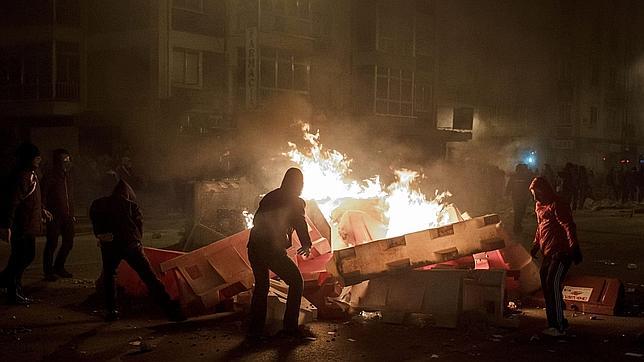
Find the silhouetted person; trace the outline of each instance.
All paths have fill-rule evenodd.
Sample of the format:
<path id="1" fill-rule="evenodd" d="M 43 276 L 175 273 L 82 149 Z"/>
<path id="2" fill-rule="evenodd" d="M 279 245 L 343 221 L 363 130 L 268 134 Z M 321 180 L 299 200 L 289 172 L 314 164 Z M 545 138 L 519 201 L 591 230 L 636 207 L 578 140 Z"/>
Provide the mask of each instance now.
<path id="1" fill-rule="evenodd" d="M 301 336 L 298 326 L 298 319 L 301 299 L 303 291 L 303 279 L 299 270 L 294 262 L 287 256 L 286 251 L 292 244 L 292 234 L 295 229 L 302 246 L 297 252 L 301 255 L 309 256 L 311 242 L 305 217 L 305 202 L 299 196 L 303 188 L 303 174 L 298 168 L 289 168 L 286 173 L 280 187 L 266 194 L 260 202 L 259 207 L 254 216 L 254 226 L 251 230 L 248 245 L 249 258 L 255 279 L 255 285 L 252 298 L 250 324 L 248 338 L 252 341 L 258 340 L 262 336 L 267 312 L 267 297 L 269 290 L 269 269 L 273 272 L 289 286 L 286 308 L 283 324 L 283 333 L 289 336 Z"/>
<path id="2" fill-rule="evenodd" d="M 30 143 L 23 143 L 18 148 L 16 154 L 16 168 L 10 177 L 0 215 L 0 239 L 10 241 L 11 247 L 11 253 L 6 267 L 0 275 L 0 284 L 7 289 L 7 301 L 11 304 L 27 304 L 33 301 L 22 293 L 22 277 L 25 270 L 32 262 L 35 256 L 35 237 L 42 233 L 43 219 L 50 220 L 52 215 L 42 207 L 40 181 L 36 172 L 40 165 L 41 159 L 40 153 L 37 147 Z"/>
<path id="3" fill-rule="evenodd" d="M 557 183 L 557 176 L 554 170 L 551 166 L 551 165 L 546 163 L 544 166 L 541 176 L 544 177 L 555 189 L 555 187 Z"/>
<path id="4" fill-rule="evenodd" d="M 608 172 L 606 176 L 606 184 L 609 188 L 612 196 L 615 201 L 619 201 L 620 190 L 619 186 L 618 177 L 618 173 L 614 166 L 612 166 Z"/>
<path id="5" fill-rule="evenodd" d="M 562 200 L 570 204 L 572 210 L 576 209 L 578 196 L 578 172 L 576 166 L 568 161 L 565 166 L 562 172 L 559 174 L 562 179 L 562 183 L 560 195 Z"/>
<path id="6" fill-rule="evenodd" d="M 557 197 L 550 184 L 543 177 L 537 177 L 530 183 L 530 189 L 536 202 L 535 209 L 537 225 L 531 253 L 532 257 L 537 258 L 537 253 L 541 251 L 543 260 L 540 270 L 541 284 L 545 299 L 548 328 L 542 333 L 552 336 L 558 336 L 565 335 L 568 323 L 563 314 L 564 306 L 562 291 L 562 283 L 572 262 L 579 264 L 582 260 L 582 256 L 577 238 L 576 226 L 573 219 L 569 203 Z"/>
<path id="7" fill-rule="evenodd" d="M 624 193 L 622 198 L 622 202 L 635 201 L 637 200 L 638 173 L 636 168 L 634 166 L 629 170 L 625 170 L 625 174 Z"/>
<path id="8" fill-rule="evenodd" d="M 65 278 L 71 278 L 72 274 L 65 269 L 65 263 L 73 246 L 75 217 L 74 216 L 74 189 L 71 174 L 71 157 L 68 151 L 62 149 L 58 149 L 53 152 L 53 166 L 49 174 L 46 174 L 43 180 L 43 206 L 52 213 L 53 219 L 47 224 L 46 235 L 46 244 L 43 255 L 43 269 L 46 281 L 55 281 L 58 276 Z M 54 256 L 58 243 L 59 236 L 61 236 L 61 246 L 54 260 Z"/>
<path id="9" fill-rule="evenodd" d="M 526 164 L 518 164 L 515 168 L 515 173 L 510 176 L 506 188 L 506 195 L 510 195 L 512 202 L 514 217 L 513 231 L 518 232 L 522 232 L 522 221 L 525 215 L 527 205 L 530 199 L 530 195 L 528 188 L 533 177 Z"/>
<path id="10" fill-rule="evenodd" d="M 154 273 L 150 264 L 144 253 L 142 244 L 143 226 L 142 214 L 136 202 L 136 198 L 133 190 L 127 183 L 122 180 L 119 181 L 111 195 L 95 200 L 90 207 L 90 216 L 93 226 L 94 233 L 99 240 L 103 264 L 102 271 L 106 307 L 107 311 L 106 320 L 111 321 L 118 319 L 119 313 L 116 307 L 116 289 L 115 282 L 117 269 L 121 261 L 125 260 L 146 285 L 150 294 L 163 308 L 170 320 L 177 321 L 185 319 L 177 302 L 172 300 L 161 282 Z"/>
<path id="11" fill-rule="evenodd" d="M 579 166 L 578 171 L 578 192 L 579 196 L 577 202 L 579 209 L 583 209 L 585 201 L 588 196 L 589 190 L 590 188 L 588 174 L 585 166 Z"/>

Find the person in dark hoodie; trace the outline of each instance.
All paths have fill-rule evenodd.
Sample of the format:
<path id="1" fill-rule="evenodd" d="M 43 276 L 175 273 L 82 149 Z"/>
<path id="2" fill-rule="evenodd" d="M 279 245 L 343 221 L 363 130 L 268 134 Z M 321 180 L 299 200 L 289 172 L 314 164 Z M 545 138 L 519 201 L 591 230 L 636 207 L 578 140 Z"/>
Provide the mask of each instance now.
<path id="1" fill-rule="evenodd" d="M 68 151 L 62 149 L 53 150 L 53 168 L 43 179 L 43 206 L 53 214 L 53 220 L 47 224 L 46 237 L 46 243 L 43 255 L 43 270 L 46 281 L 55 281 L 57 276 L 70 279 L 73 275 L 65 269 L 65 262 L 73 246 L 75 217 L 74 216 L 74 190 L 71 175 L 71 157 Z M 54 262 L 54 256 L 58 243 L 59 235 L 63 239 Z"/>
<path id="2" fill-rule="evenodd" d="M 137 273 L 141 279 L 146 285 L 150 293 L 160 304 L 166 313 L 169 320 L 176 321 L 185 320 L 178 302 L 172 300 L 161 282 L 157 277 L 144 253 L 142 244 L 143 228 L 142 214 L 137 204 L 134 190 L 124 181 L 120 179 L 111 195 L 95 200 L 90 207 L 90 215 L 95 236 L 99 239 L 103 264 L 102 271 L 106 307 L 107 311 L 106 320 L 111 321 L 118 319 L 119 315 L 116 304 L 116 287 L 115 282 L 117 269 L 121 261 L 125 260 Z"/>
<path id="3" fill-rule="evenodd" d="M 529 188 L 536 202 L 535 211 L 537 222 L 537 226 L 531 254 L 536 259 L 539 251 L 544 256 L 540 270 L 541 284 L 545 299 L 548 328 L 542 332 L 546 335 L 557 337 L 565 335 L 568 323 L 563 314 L 564 304 L 562 292 L 562 283 L 572 262 L 578 264 L 583 260 L 577 237 L 576 226 L 573 220 L 572 213 L 569 202 L 558 197 L 552 187 L 545 178 L 537 177 L 531 183 Z"/>
<path id="4" fill-rule="evenodd" d="M 512 203 L 514 219 L 513 230 L 516 233 L 520 233 L 523 229 L 522 223 L 526 212 L 526 208 L 530 199 L 530 195 L 527 189 L 533 176 L 526 164 L 521 163 L 516 165 L 514 174 L 509 177 L 506 188 L 506 195 L 510 196 Z"/>
<path id="5" fill-rule="evenodd" d="M 0 285 L 7 288 L 7 300 L 9 304 L 30 304 L 33 300 L 25 296 L 22 290 L 22 276 L 27 267 L 31 264 L 35 256 L 35 237 L 42 233 L 43 219 L 51 221 L 51 214 L 42 207 L 40 183 L 37 172 L 41 162 L 40 152 L 36 146 L 30 143 L 23 143 L 18 148 L 16 154 L 16 168 L 9 180 L 0 211 L 0 239 L 11 242 L 11 253 L 6 267 L 0 274 Z"/>
<path id="6" fill-rule="evenodd" d="M 251 305 L 251 313 L 248 340 L 255 343 L 262 337 L 267 311 L 267 298 L 269 290 L 269 269 L 273 272 L 289 286 L 286 308 L 284 317 L 282 334 L 289 337 L 303 337 L 302 333 L 298 328 L 298 320 L 300 304 L 303 291 L 303 278 L 295 263 L 287 256 L 286 251 L 292 244 L 292 233 L 296 232 L 302 246 L 296 253 L 308 256 L 312 245 L 305 216 L 305 202 L 299 197 L 303 189 L 304 182 L 302 172 L 296 168 L 289 168 L 285 174 L 280 187 L 270 192 L 263 197 L 254 216 L 254 225 L 250 232 L 248 247 L 249 257 L 255 280 L 255 285 Z"/>

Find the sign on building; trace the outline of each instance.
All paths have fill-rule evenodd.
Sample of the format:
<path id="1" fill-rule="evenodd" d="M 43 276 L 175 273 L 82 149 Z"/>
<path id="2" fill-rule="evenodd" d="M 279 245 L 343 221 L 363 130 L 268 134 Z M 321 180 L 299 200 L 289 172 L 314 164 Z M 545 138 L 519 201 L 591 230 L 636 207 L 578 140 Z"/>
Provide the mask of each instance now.
<path id="1" fill-rule="evenodd" d="M 258 72 L 257 36 L 258 32 L 257 27 L 250 27 L 246 29 L 246 61 L 245 72 L 246 108 L 255 108 L 257 104 Z"/>

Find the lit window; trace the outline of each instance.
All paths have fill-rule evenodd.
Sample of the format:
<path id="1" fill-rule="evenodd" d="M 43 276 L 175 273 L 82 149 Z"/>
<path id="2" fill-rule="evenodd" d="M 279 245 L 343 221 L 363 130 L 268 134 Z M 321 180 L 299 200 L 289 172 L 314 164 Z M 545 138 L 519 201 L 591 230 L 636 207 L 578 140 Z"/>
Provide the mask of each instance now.
<path id="1" fill-rule="evenodd" d="M 403 70 L 376 66 L 375 77 L 375 99 L 374 110 L 376 114 L 387 115 L 392 115 L 408 117 L 413 117 L 413 93 L 414 73 Z"/>
<path id="2" fill-rule="evenodd" d="M 202 85 L 202 56 L 201 52 L 178 48 L 173 49 L 173 62 L 172 81 L 173 85 L 178 86 L 193 87 L 200 88 Z"/>
<path id="3" fill-rule="evenodd" d="M 310 65 L 309 61 L 285 51 L 271 48 L 261 48 L 260 76 L 260 87 L 262 96 L 269 96 L 275 93 L 283 91 L 292 91 L 305 93 L 309 92 Z"/>

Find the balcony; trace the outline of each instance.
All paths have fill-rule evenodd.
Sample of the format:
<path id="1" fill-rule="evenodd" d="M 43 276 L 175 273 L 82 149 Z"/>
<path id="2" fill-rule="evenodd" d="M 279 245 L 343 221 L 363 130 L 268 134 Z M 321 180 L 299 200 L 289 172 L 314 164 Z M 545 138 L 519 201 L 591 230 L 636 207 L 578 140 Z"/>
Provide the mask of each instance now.
<path id="1" fill-rule="evenodd" d="M 54 86 L 49 82 L 41 82 L 37 81 L 32 83 L 12 84 L 6 84 L 0 85 L 0 102 L 29 101 L 54 101 L 58 100 L 65 101 L 80 101 L 80 84 L 77 82 L 56 82 Z M 53 90 L 55 90 L 55 94 L 51 94 Z"/>

